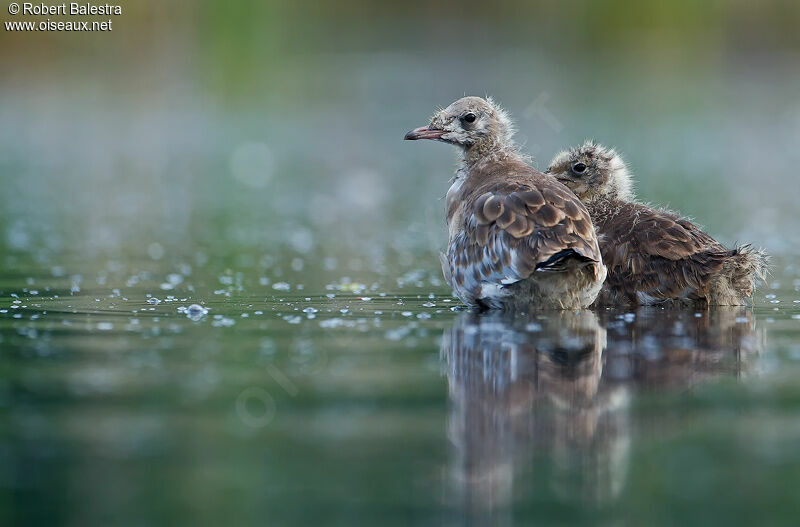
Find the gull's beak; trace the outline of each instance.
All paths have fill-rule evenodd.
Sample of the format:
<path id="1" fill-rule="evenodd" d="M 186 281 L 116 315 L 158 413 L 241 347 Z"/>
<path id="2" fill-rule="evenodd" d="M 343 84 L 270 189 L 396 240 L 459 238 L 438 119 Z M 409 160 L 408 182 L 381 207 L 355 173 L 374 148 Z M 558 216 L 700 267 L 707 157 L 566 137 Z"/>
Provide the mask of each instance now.
<path id="1" fill-rule="evenodd" d="M 404 140 L 433 139 L 439 139 L 447 132 L 444 130 L 434 129 L 429 126 L 423 126 L 410 131 L 405 134 Z"/>

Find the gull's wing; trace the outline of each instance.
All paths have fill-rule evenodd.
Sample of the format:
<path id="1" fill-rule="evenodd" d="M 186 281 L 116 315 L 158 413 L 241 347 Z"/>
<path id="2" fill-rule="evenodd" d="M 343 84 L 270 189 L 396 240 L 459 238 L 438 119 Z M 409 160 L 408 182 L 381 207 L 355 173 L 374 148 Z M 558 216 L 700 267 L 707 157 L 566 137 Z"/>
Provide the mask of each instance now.
<path id="1" fill-rule="evenodd" d="M 465 202 L 464 226 L 453 239 L 448 250 L 447 258 L 454 286 L 479 294 L 484 284 L 508 285 L 525 279 L 537 270 L 557 270 L 564 259 L 573 257 L 587 261 L 601 262 L 601 256 L 596 235 L 588 213 L 582 203 L 565 187 L 553 179 L 543 177 L 526 184 L 514 183 L 495 185 Z"/>
<path id="2" fill-rule="evenodd" d="M 674 298 L 705 292 L 711 277 L 720 271 L 724 262 L 733 252 L 728 250 L 697 226 L 669 211 L 651 209 L 642 205 L 637 205 L 632 209 L 624 212 L 604 231 L 603 248 L 603 258 L 609 269 L 609 285 L 622 289 L 631 297 L 642 292 L 656 300 Z"/>

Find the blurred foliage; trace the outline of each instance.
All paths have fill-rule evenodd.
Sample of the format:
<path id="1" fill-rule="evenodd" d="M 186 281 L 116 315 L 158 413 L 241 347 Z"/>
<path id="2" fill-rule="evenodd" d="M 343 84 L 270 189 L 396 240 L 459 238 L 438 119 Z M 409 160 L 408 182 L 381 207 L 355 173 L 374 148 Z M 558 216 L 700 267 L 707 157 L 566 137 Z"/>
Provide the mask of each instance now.
<path id="1" fill-rule="evenodd" d="M 286 77 L 308 67 L 309 74 L 332 54 L 390 53 L 417 54 L 458 53 L 481 55 L 492 50 L 522 48 L 548 54 L 594 57 L 623 54 L 666 65 L 674 61 L 693 63 L 724 62 L 729 54 L 796 53 L 800 47 L 800 33 L 796 31 L 800 3 L 782 0 L 754 4 L 741 0 L 638 2 L 633 0 L 546 2 L 505 1 L 490 5 L 477 1 L 380 3 L 350 0 L 338 2 L 292 2 L 245 0 L 234 2 L 210 0 L 163 2 L 151 1 L 123 2 L 123 15 L 114 18 L 114 32 L 100 36 L 89 34 L 0 32 L 0 47 L 7 79 L 24 71 L 52 68 L 51 73 L 76 66 L 84 73 L 103 65 L 114 75 L 135 74 L 136 67 L 161 62 L 166 55 L 181 64 L 226 100 L 233 95 L 276 94 L 291 98 L 296 84 Z M 4 11 L 3 20 L 12 18 Z"/>

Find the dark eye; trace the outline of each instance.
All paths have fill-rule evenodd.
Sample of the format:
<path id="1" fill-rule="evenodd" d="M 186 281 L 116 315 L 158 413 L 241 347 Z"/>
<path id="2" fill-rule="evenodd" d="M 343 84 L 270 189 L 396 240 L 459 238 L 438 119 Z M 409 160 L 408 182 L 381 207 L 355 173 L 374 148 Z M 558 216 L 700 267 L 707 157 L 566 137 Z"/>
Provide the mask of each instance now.
<path id="1" fill-rule="evenodd" d="M 473 123 L 476 119 L 476 115 L 473 113 L 466 113 L 462 118 L 463 121 L 467 123 Z"/>
<path id="2" fill-rule="evenodd" d="M 585 164 L 581 162 L 577 162 L 579 163 L 575 163 L 572 167 L 573 172 L 577 173 L 575 174 L 580 174 L 584 173 L 587 167 L 586 164 Z"/>

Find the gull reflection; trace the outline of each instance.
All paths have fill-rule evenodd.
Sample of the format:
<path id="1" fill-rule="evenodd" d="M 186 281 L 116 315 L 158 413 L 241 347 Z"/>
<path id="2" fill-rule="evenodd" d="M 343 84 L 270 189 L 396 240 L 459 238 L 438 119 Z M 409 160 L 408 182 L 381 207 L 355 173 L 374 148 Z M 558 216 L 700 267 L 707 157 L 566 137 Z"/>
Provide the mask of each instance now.
<path id="1" fill-rule="evenodd" d="M 512 503 L 545 490 L 564 500 L 584 500 L 597 503 L 612 501 L 625 487 L 632 430 L 629 400 L 638 391 L 690 386 L 709 377 L 728 375 L 738 376 L 749 371 L 749 358 L 763 346 L 750 312 L 743 308 L 723 308 L 701 312 L 644 307 L 635 313 L 577 311 L 531 316 L 496 313 L 462 313 L 443 337 L 441 354 L 448 381 L 449 399 L 448 437 L 453 445 L 449 474 L 452 485 L 452 499 L 462 510 L 499 513 Z M 494 523 L 506 523 L 495 514 Z"/>

